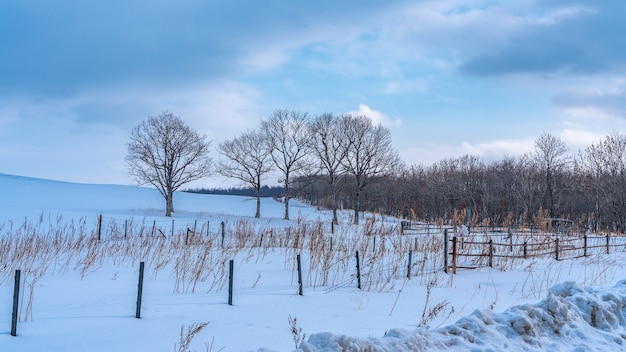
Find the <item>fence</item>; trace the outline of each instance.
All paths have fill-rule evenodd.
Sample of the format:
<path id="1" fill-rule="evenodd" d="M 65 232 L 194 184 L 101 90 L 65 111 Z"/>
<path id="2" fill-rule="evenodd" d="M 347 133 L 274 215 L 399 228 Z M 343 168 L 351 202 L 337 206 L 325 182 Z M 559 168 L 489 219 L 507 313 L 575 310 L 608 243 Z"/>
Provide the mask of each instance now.
<path id="1" fill-rule="evenodd" d="M 480 266 L 495 267 L 494 260 L 499 260 L 500 267 L 512 260 L 551 256 L 556 260 L 580 258 L 594 254 L 603 253 L 609 254 L 614 250 L 626 251 L 626 237 L 606 235 L 602 236 L 596 235 L 575 235 L 531 234 L 527 232 L 517 233 L 510 232 L 506 235 L 501 234 L 480 236 L 455 236 L 449 239 L 446 231 L 444 240 L 447 244 L 444 249 L 444 259 L 445 265 L 444 269 L 447 273 L 451 269 L 454 274 L 458 268 L 476 268 Z M 451 261 L 449 265 L 447 258 L 451 256 Z M 484 237 L 481 242 L 478 237 Z"/>
<path id="2" fill-rule="evenodd" d="M 25 317 L 30 312 L 32 319 L 32 293 L 39 278 L 51 271 L 65 272 L 74 268 L 83 276 L 101 266 L 104 260 L 120 263 L 146 262 L 155 277 L 161 270 L 172 270 L 174 281 L 174 292 L 195 292 L 197 285 L 204 284 L 205 292 L 220 291 L 228 284 L 229 292 L 228 302 L 233 305 L 233 292 L 234 258 L 250 264 L 272 252 L 284 255 L 284 269 L 297 274 L 298 294 L 304 294 L 304 289 L 322 287 L 326 293 L 348 286 L 366 290 L 386 290 L 394 287 L 394 280 L 414 278 L 428 282 L 442 271 L 456 273 L 456 269 L 484 266 L 501 267 L 513 260 L 542 256 L 553 256 L 558 260 L 614 251 L 626 248 L 625 238 L 613 236 L 568 236 L 538 233 L 534 231 L 475 233 L 469 236 L 448 236 L 448 228 L 429 225 L 422 226 L 420 231 L 400 231 L 401 227 L 387 222 L 369 221 L 359 226 L 349 225 L 331 226 L 330 222 L 299 220 L 291 223 L 265 224 L 246 219 L 229 222 L 216 220 L 206 221 L 116 219 L 99 216 L 92 232 L 82 221 L 80 226 L 67 226 L 43 231 L 38 226 L 25 224 L 0 236 L 0 262 L 12 264 L 0 270 L 0 284 L 9 283 L 10 269 L 21 269 L 24 286 L 31 294 L 21 294 L 28 299 Z M 143 271 L 142 267 L 138 292 L 136 316 L 140 318 Z"/>

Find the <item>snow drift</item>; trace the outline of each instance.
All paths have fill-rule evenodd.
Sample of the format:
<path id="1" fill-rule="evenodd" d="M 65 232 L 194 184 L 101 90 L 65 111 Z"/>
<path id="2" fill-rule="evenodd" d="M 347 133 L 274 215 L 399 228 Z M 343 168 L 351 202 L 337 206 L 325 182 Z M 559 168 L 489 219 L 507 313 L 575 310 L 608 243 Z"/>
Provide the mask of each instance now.
<path id="1" fill-rule="evenodd" d="M 526 304 L 513 307 L 501 313 L 495 313 L 490 310 L 479 310 L 449 326 L 437 330 L 419 329 L 415 331 L 400 329 L 389 330 L 384 338 L 356 338 L 328 333 L 320 333 L 310 336 L 308 340 L 300 344 L 300 350 L 304 352 L 355 351 L 502 351 L 600 351 L 622 350 L 626 349 L 626 280 L 609 289 L 581 287 L 570 281 L 551 287 L 548 297 L 536 304 Z"/>

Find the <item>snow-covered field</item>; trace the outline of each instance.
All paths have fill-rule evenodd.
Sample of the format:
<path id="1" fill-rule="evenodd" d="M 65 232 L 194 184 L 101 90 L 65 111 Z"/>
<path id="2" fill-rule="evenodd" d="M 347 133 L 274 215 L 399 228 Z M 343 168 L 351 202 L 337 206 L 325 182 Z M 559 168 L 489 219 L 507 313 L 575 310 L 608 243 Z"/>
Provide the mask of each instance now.
<path id="1" fill-rule="evenodd" d="M 624 251 L 556 262 L 553 258 L 519 260 L 488 268 L 459 270 L 456 275 L 447 275 L 436 264 L 441 253 L 414 253 L 414 271 L 410 280 L 405 279 L 406 256 L 393 259 L 395 248 L 411 247 L 415 239 L 412 235 L 399 236 L 394 230 L 397 220 L 376 218 L 359 227 L 351 225 L 348 212 L 333 236 L 328 225 L 330 214 L 294 201 L 289 222 L 282 220 L 283 204 L 269 198 L 262 201 L 262 219 L 253 220 L 255 202 L 250 198 L 179 193 L 175 195 L 175 236 L 171 236 L 171 219 L 163 217 L 163 201 L 156 190 L 129 186 L 74 184 L 0 174 L 0 351 L 179 351 L 189 328 L 207 323 L 191 340 L 189 351 L 247 351 L 252 350 L 295 351 L 297 339 L 303 351 L 413 351 L 417 350 L 492 351 L 605 351 L 626 349 L 626 284 L 620 283 L 626 276 Z M 332 242 L 336 254 L 353 245 L 361 249 L 362 271 L 373 275 L 365 279 L 361 290 L 356 287 L 354 255 L 317 257 L 315 253 L 326 253 Z M 22 290 L 17 337 L 10 336 L 14 269 L 22 269 Z M 8 256 L 38 241 L 20 241 L 41 237 L 55 249 L 39 250 L 37 258 Z M 135 319 L 139 261 L 146 261 L 141 319 Z M 229 259 L 235 260 L 233 305 L 228 305 L 227 265 Z M 295 254 L 302 254 L 304 294 L 299 296 Z M 303 229 L 302 243 L 287 242 L 286 228 Z M 103 216 L 102 241 L 94 241 L 99 214 Z M 200 238 L 188 237 L 186 229 L 195 226 Z M 221 221 L 226 224 L 225 246 L 221 246 Z M 64 243 L 83 243 L 75 249 L 63 249 Z M 387 230 L 385 241 L 376 235 Z M 417 238 L 420 244 L 434 239 Z M 200 256 L 201 270 L 195 271 Z"/>

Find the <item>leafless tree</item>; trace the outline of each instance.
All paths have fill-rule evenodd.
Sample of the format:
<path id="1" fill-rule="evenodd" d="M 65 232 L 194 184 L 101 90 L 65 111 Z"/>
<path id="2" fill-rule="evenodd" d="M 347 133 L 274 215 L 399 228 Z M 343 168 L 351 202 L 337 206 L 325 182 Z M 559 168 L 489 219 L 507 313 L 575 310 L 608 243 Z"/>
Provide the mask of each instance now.
<path id="1" fill-rule="evenodd" d="M 563 188 L 560 182 L 560 177 L 567 169 L 572 160 L 566 154 L 568 150 L 564 142 L 558 138 L 548 133 L 544 133 L 535 140 L 535 150 L 533 156 L 535 162 L 544 179 L 544 203 L 551 217 L 554 215 L 557 205 L 558 198 Z"/>
<path id="2" fill-rule="evenodd" d="M 354 181 L 354 223 L 358 225 L 362 196 L 364 191 L 369 184 L 378 177 L 390 174 L 401 162 L 396 150 L 392 147 L 391 140 L 390 131 L 381 125 L 374 126 L 370 118 L 363 116 L 351 116 L 351 115 L 342 120 L 344 125 L 340 128 L 345 132 L 345 137 L 348 142 L 348 150 L 346 158 L 344 160 L 344 166 Z"/>
<path id="3" fill-rule="evenodd" d="M 323 178 L 328 182 L 330 189 L 331 204 L 333 215 L 333 221 L 336 225 L 338 221 L 337 214 L 337 202 L 341 175 L 345 172 L 343 164 L 348 152 L 348 141 L 344 137 L 342 127 L 346 123 L 341 121 L 349 118 L 345 116 L 337 116 L 329 113 L 325 113 L 316 117 L 310 124 L 309 127 L 312 143 L 312 148 L 323 170 L 327 175 Z"/>
<path id="4" fill-rule="evenodd" d="M 184 184 L 210 175 L 212 162 L 209 156 L 210 142 L 206 140 L 206 136 L 202 136 L 188 126 L 178 117 L 166 111 L 155 117 L 150 117 L 132 129 L 130 133 L 130 140 L 127 144 L 128 153 L 126 160 L 129 174 L 135 177 L 139 184 L 150 184 L 157 188 L 166 201 L 166 216 L 170 216 L 174 212 L 173 201 L 173 193 Z"/>
<path id="5" fill-rule="evenodd" d="M 584 188 L 593 205 L 596 217 L 607 224 L 613 224 L 622 232 L 626 231 L 626 189 L 626 136 L 613 132 L 604 139 L 587 147 L 579 156 L 577 163 L 585 177 L 582 180 Z"/>
<path id="6" fill-rule="evenodd" d="M 218 171 L 222 176 L 238 179 L 251 186 L 256 191 L 256 210 L 255 217 L 260 218 L 261 196 L 261 185 L 262 177 L 271 171 L 273 168 L 271 157 L 271 151 L 268 146 L 265 136 L 257 131 L 248 131 L 233 139 L 225 141 L 218 146 L 218 151 L 223 157 L 218 164 Z"/>
<path id="7" fill-rule="evenodd" d="M 261 128 L 262 132 L 267 138 L 267 144 L 271 152 L 271 157 L 276 167 L 281 175 L 279 181 L 284 187 L 284 194 L 285 212 L 284 219 L 289 220 L 289 201 L 305 184 L 297 184 L 293 182 L 297 179 L 301 180 L 313 178 L 306 178 L 303 176 L 310 176 L 317 173 L 318 168 L 310 149 L 310 137 L 308 134 L 308 114 L 304 112 L 282 109 L 275 111 L 266 119 L 261 122 Z"/>

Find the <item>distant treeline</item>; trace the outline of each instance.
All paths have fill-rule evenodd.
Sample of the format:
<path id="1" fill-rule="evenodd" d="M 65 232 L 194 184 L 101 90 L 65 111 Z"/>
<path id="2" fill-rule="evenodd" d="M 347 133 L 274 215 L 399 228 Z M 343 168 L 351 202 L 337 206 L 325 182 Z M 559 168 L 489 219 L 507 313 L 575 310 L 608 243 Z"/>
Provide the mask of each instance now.
<path id="1" fill-rule="evenodd" d="M 196 188 L 183 190 L 186 192 L 193 193 L 208 194 L 227 195 L 248 196 L 252 197 L 256 197 L 256 193 L 254 189 L 249 187 L 233 187 L 229 188 Z M 278 198 L 284 196 L 284 191 L 283 187 L 279 186 L 261 186 L 261 197 L 269 197 Z"/>

